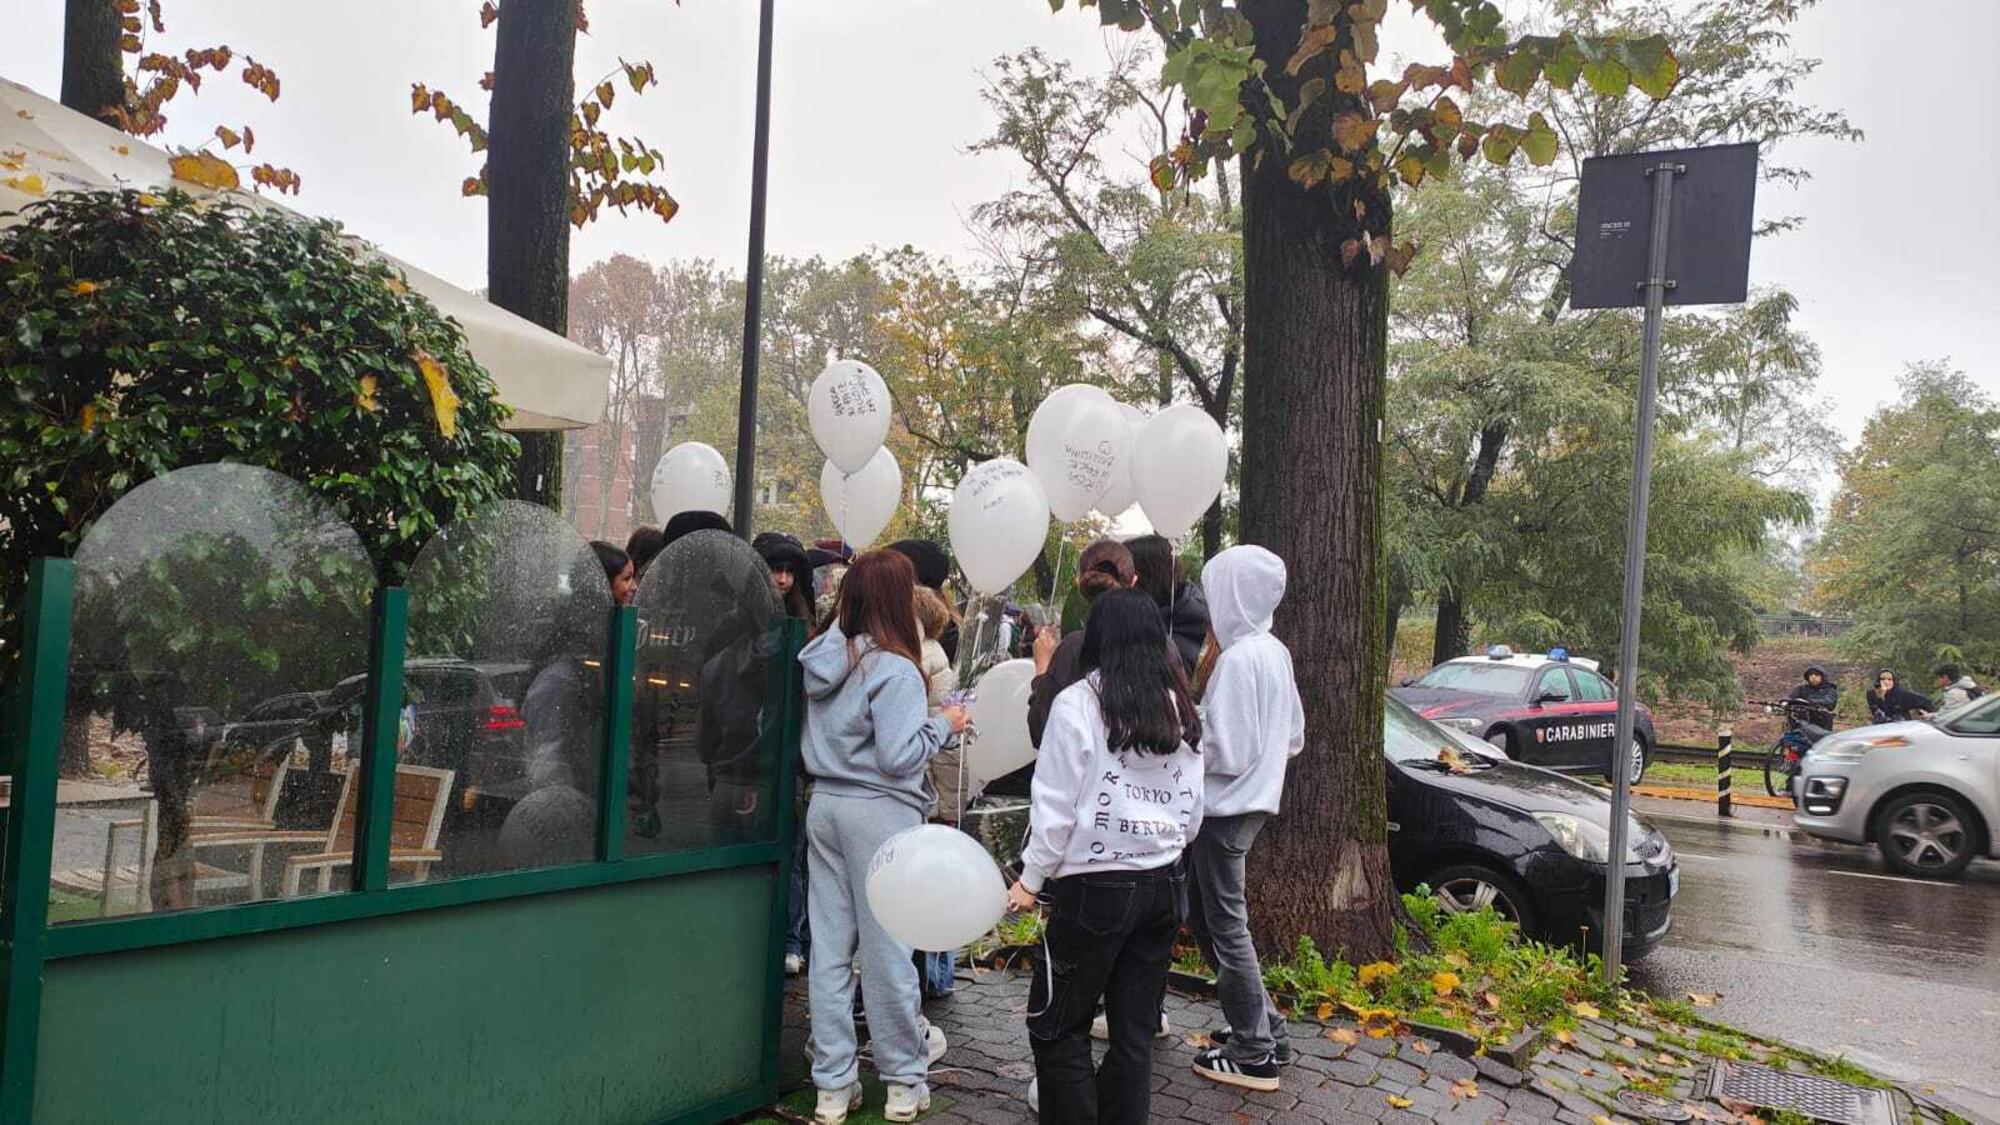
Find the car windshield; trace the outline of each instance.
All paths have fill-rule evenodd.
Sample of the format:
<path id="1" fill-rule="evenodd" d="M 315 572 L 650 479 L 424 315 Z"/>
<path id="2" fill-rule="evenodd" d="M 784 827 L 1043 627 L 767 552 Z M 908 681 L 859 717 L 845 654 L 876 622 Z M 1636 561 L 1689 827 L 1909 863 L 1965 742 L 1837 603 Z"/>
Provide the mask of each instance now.
<path id="1" fill-rule="evenodd" d="M 1420 717 L 1405 704 L 1392 697 L 1386 700 L 1384 750 L 1389 759 L 1400 763 L 1437 762 L 1441 750 L 1450 749 L 1463 756 L 1468 753 L 1466 747 L 1442 728 Z"/>
<path id="2" fill-rule="evenodd" d="M 1933 723 L 1955 734 L 1966 735 L 1992 735 L 2000 732 L 2000 695 L 1990 694 L 1936 716 Z"/>
<path id="3" fill-rule="evenodd" d="M 1505 697 L 1519 697 L 1533 669 L 1507 663 L 1472 661 L 1452 661 L 1434 667 L 1416 682 L 1417 687 L 1439 688 Z"/>

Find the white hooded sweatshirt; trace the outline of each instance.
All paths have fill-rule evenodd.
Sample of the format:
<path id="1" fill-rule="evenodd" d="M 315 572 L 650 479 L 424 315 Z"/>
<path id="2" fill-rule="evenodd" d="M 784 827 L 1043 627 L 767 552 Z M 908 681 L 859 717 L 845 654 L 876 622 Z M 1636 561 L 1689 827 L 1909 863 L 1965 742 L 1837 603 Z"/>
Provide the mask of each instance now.
<path id="1" fill-rule="evenodd" d="M 1201 583 L 1209 605 L 1210 621 L 1221 650 L 1204 692 L 1201 753 L 1206 773 L 1205 816 L 1216 817 L 1278 812 L 1287 764 L 1305 745 L 1305 718 L 1288 648 L 1270 634 L 1273 615 L 1284 596 L 1287 578 L 1284 562 L 1263 547 L 1243 545 L 1220 552 L 1204 566 Z"/>

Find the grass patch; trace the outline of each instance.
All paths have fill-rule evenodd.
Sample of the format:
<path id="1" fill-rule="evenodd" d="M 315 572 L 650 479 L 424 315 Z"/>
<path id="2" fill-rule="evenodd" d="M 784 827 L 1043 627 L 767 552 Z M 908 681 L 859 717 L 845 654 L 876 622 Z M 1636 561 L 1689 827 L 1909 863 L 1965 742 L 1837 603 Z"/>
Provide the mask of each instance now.
<path id="1" fill-rule="evenodd" d="M 1717 769 L 1710 765 L 1694 763 L 1654 761 L 1648 765 L 1645 776 L 1645 783 L 1690 788 L 1698 788 L 1708 792 L 1716 787 Z M 1746 776 L 1751 772 L 1739 764 L 1732 770 L 1736 777 Z M 1759 777 L 1762 771 L 1756 771 Z"/>
<path id="2" fill-rule="evenodd" d="M 1864 1087 L 1878 1089 L 1888 1088 L 1890 1084 L 1852 1063 L 1842 1056 L 1826 1057 L 1804 1056 L 1800 1059 L 1813 1072 L 1823 1077 Z"/>
<path id="3" fill-rule="evenodd" d="M 1305 937 L 1289 958 L 1266 965 L 1266 987 L 1294 1003 L 1301 1013 L 1328 1019 L 1339 1013 L 1355 1020 L 1371 1035 L 1390 1035 L 1397 1024 L 1413 1021 L 1455 1028 L 1491 1043 L 1504 1042 L 1529 1025 L 1554 1025 L 1575 1010 L 1620 1003 L 1622 998 L 1599 981 L 1596 957 L 1581 957 L 1566 949 L 1520 939 L 1516 927 L 1489 909 L 1467 914 L 1448 914 L 1426 889 L 1404 897 L 1404 908 L 1414 932 L 1398 929 L 1395 960 L 1358 966 L 1325 956 Z"/>
<path id="4" fill-rule="evenodd" d="M 82 895 L 59 889 L 50 889 L 47 918 L 50 924 L 86 919 L 93 919 L 100 916 L 102 902 L 98 897 Z"/>

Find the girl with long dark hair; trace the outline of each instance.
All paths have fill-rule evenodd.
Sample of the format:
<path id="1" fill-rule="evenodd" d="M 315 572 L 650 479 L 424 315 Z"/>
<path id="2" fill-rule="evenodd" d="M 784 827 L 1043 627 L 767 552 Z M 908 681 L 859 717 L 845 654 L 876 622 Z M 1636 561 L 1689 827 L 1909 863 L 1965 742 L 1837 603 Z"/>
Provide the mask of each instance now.
<path id="1" fill-rule="evenodd" d="M 808 709 L 801 750 L 815 789 L 807 813 L 810 949 L 809 980 L 814 1084 L 819 1092 L 815 1120 L 822 1125 L 840 1125 L 861 1102 L 853 1011 L 853 961 L 859 953 L 863 996 L 877 1070 L 889 1087 L 886 1119 L 909 1122 L 929 1107 L 928 1068 L 945 1050 L 943 1035 L 923 1022 L 914 952 L 883 929 L 866 903 L 865 882 L 875 853 L 891 836 L 921 825 L 936 796 L 926 768 L 948 737 L 966 726 L 964 710 L 948 706 L 932 718 L 920 666 L 922 641 L 914 610 L 915 571 L 906 557 L 879 550 L 858 557 L 840 584 L 834 622 L 800 653 Z"/>
<path id="2" fill-rule="evenodd" d="M 1043 1123 L 1096 1122 L 1137 1125 L 1149 1117 L 1152 1053 L 1175 936 L 1186 914 L 1182 852 L 1201 827 L 1204 767 L 1196 751 L 1202 726 L 1181 664 L 1170 648 L 1158 610 L 1142 592 L 1120 590 L 1100 596 L 1089 612 L 1079 657 L 1085 677 L 1060 693 L 1051 708 L 1034 775 L 1031 823 L 1021 877 L 1008 894 L 1016 911 L 1047 904 L 1046 955 L 1036 966 L 1027 1019 L 1036 1066 L 1039 1114 Z M 1100 997 L 1108 1015 L 1110 1045 L 1101 1068 L 1092 1069 L 1090 1028 Z M 1050 964 L 1069 966 L 1061 977 L 1050 974 Z"/>

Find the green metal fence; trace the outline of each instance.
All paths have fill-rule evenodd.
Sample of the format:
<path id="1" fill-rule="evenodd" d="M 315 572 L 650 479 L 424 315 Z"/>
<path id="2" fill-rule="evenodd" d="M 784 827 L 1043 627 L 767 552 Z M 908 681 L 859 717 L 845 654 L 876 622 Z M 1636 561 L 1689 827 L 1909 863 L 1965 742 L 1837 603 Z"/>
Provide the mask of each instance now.
<path id="1" fill-rule="evenodd" d="M 791 816 L 776 815 L 773 839 L 658 854 L 625 856 L 626 776 L 631 747 L 637 611 L 616 609 L 604 656 L 607 687 L 595 861 L 390 886 L 389 853 L 406 635 L 404 591 L 383 587 L 374 605 L 351 883 L 343 893 L 54 924 L 48 918 L 59 752 L 68 686 L 76 569 L 68 560 L 42 559 L 31 568 L 23 659 L 2 738 L 13 787 L 0 878 L 0 1004 L 0 1121 L 714 1121 L 771 1102 L 776 1090 Z M 773 648 L 762 725 L 777 810 L 790 810 L 800 706 L 793 669 L 804 631 L 786 621 Z"/>

